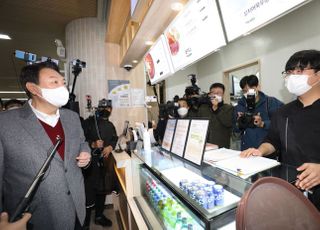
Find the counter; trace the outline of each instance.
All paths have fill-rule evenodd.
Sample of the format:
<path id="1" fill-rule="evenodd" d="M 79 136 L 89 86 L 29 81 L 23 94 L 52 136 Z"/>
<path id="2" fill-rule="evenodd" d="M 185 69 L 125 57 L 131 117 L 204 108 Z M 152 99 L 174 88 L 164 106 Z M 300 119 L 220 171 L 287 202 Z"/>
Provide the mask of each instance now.
<path id="1" fill-rule="evenodd" d="M 115 167 L 117 175 L 125 194 L 129 210 L 136 223 L 138 229 L 175 229 L 183 224 L 192 229 L 235 229 L 235 212 L 237 205 L 243 195 L 258 178 L 266 176 L 274 176 L 282 178 L 290 182 L 294 181 L 296 177 L 296 171 L 293 167 L 282 165 L 261 172 L 246 179 L 242 179 L 220 169 L 204 163 L 199 167 L 176 156 L 153 147 L 151 151 L 145 152 L 143 149 L 132 153 L 131 157 L 126 153 L 113 153 L 116 163 Z M 202 200 L 201 192 L 196 191 L 192 192 L 192 183 L 199 190 L 209 191 L 207 187 L 214 183 L 222 185 L 224 194 L 222 203 L 217 198 L 214 204 L 209 200 Z M 186 179 L 190 183 L 188 192 L 182 184 Z M 213 192 L 207 196 L 218 197 Z"/>

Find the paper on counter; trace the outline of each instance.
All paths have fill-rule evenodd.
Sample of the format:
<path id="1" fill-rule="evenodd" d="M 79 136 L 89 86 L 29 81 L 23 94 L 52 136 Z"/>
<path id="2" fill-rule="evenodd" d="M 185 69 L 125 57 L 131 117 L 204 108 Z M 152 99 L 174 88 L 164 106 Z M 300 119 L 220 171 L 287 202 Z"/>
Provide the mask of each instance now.
<path id="1" fill-rule="evenodd" d="M 276 166 L 281 164 L 275 160 L 269 159 L 264 157 L 254 156 L 246 158 L 241 158 L 240 156 L 236 156 L 228 159 L 219 161 L 215 163 L 215 166 L 231 173 L 245 179 L 257 173 Z"/>
<path id="2" fill-rule="evenodd" d="M 214 144 L 208 143 L 206 143 L 205 147 L 205 151 L 214 150 L 219 148 L 219 146 Z"/>
<path id="3" fill-rule="evenodd" d="M 210 150 L 205 152 L 204 158 L 204 162 L 205 161 L 209 163 L 214 163 L 218 161 L 224 160 L 230 158 L 235 157 L 240 155 L 241 151 L 239 151 L 223 148 L 219 148 L 221 149 Z"/>

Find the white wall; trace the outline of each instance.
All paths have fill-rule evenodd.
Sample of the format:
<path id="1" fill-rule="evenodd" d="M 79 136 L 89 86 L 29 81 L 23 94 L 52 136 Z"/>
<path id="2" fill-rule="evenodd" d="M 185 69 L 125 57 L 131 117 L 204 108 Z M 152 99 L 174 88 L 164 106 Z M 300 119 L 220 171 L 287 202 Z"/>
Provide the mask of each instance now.
<path id="1" fill-rule="evenodd" d="M 268 94 L 276 97 L 285 102 L 289 102 L 293 97 L 285 90 L 281 74 L 287 60 L 294 52 L 305 49 L 316 49 L 320 50 L 320 28 L 319 24 L 320 20 L 320 0 L 315 0 L 307 4 L 257 31 L 245 37 L 236 40 L 223 47 L 220 51 L 209 56 L 183 71 L 180 71 L 166 80 L 167 94 L 167 99 L 171 98 L 176 94 L 183 95 L 185 86 L 190 84 L 185 76 L 193 71 L 198 73 L 198 82 L 202 90 L 208 91 L 209 86 L 215 82 L 222 82 L 223 72 L 236 66 L 250 62 L 252 60 L 260 59 L 261 65 L 261 81 L 262 91 Z"/>
<path id="2" fill-rule="evenodd" d="M 82 18 L 71 21 L 66 27 L 66 41 L 67 63 L 75 59 L 79 59 L 86 62 L 87 66 L 78 77 L 75 89 L 76 101 L 79 101 L 80 109 L 80 115 L 85 118 L 90 114 L 85 110 L 86 104 L 85 96 L 88 94 L 92 96 L 92 106 L 97 106 L 99 100 L 107 97 L 106 61 L 105 52 L 105 32 L 106 28 L 105 23 L 100 21 L 96 18 Z M 72 86 L 73 79 L 73 75 L 70 71 L 71 84 Z"/>
<path id="3" fill-rule="evenodd" d="M 184 94 L 185 88 L 191 84 L 190 80 L 187 77 L 187 75 L 192 74 L 196 74 L 198 77 L 198 72 L 196 64 L 188 67 L 175 73 L 172 77 L 171 75 L 167 81 L 166 79 L 166 101 L 170 100 L 172 101 L 174 96 L 178 94 L 181 98 Z M 200 84 L 199 87 L 201 87 Z"/>

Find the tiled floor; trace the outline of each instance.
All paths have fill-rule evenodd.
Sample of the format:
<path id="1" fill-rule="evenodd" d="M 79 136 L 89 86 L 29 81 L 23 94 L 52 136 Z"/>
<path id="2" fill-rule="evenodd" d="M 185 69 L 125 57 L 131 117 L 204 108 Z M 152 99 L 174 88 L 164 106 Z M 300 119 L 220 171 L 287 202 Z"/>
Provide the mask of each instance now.
<path id="1" fill-rule="evenodd" d="M 99 225 L 95 225 L 94 220 L 94 210 L 92 213 L 91 219 L 90 230 L 112 230 L 119 230 L 119 229 L 115 212 L 112 205 L 108 205 L 104 211 L 104 215 L 109 219 L 112 221 L 113 225 L 110 227 L 103 227 Z"/>

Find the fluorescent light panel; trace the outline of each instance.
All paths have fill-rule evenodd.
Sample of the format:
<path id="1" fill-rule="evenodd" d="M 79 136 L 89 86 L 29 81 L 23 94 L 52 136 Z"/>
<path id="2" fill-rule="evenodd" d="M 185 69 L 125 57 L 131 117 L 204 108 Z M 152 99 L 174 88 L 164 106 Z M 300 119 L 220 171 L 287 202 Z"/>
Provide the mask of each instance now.
<path id="1" fill-rule="evenodd" d="M 0 39 L 12 40 L 11 39 L 11 37 L 5 34 L 0 34 Z"/>

